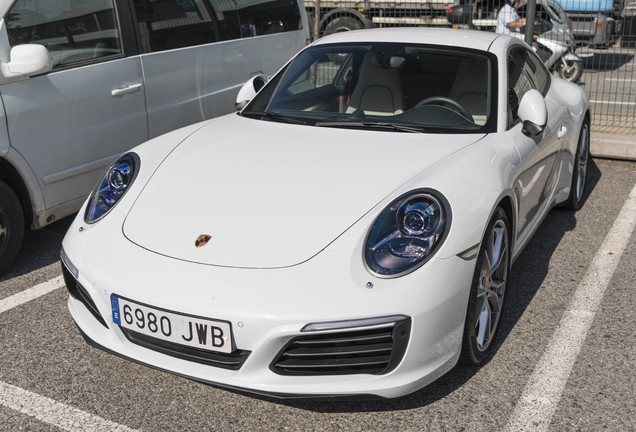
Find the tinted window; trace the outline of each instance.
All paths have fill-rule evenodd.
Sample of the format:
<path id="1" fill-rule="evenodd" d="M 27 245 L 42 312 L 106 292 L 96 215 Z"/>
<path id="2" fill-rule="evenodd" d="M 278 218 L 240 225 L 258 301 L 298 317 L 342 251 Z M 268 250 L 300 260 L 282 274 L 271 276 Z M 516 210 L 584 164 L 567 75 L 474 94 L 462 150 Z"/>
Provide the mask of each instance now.
<path id="1" fill-rule="evenodd" d="M 33 43 L 41 44 L 47 47 L 53 60 L 54 67 L 107 56 L 122 54 L 119 30 L 112 0 L 17 0 L 5 18 L 10 46 Z"/>
<path id="2" fill-rule="evenodd" d="M 221 41 L 269 34 L 299 29 L 300 15 L 296 0 L 134 0 L 136 14 L 143 51 L 151 52 L 206 44 Z"/>
<path id="3" fill-rule="evenodd" d="M 517 113 L 520 102 L 527 91 L 531 89 L 536 89 L 545 96 L 548 90 L 550 81 L 550 75 L 537 57 L 526 49 L 522 48 L 516 48 L 511 51 L 508 62 L 508 98 L 512 123 L 518 119 Z"/>

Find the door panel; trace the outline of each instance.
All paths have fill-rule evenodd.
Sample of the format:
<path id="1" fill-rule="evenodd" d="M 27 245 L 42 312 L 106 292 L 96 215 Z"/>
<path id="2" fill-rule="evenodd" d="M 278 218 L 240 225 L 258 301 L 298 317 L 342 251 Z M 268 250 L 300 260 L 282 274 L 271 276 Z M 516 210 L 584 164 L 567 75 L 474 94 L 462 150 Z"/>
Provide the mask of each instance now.
<path id="1" fill-rule="evenodd" d="M 46 207 L 50 208 L 87 195 L 95 184 L 100 173 L 117 155 L 144 141 L 148 138 L 143 85 L 133 91 L 117 96 L 112 95 L 113 90 L 142 84 L 142 76 L 139 58 L 135 57 L 105 62 L 52 73 L 2 86 L 2 97 L 5 105 L 11 145 L 28 161 L 39 180 L 44 195 Z"/>
<path id="2" fill-rule="evenodd" d="M 145 79 L 150 138 L 173 129 L 234 111 L 235 98 L 241 86 L 254 74 L 263 73 L 271 77 L 290 57 L 290 53 L 298 51 L 304 46 L 304 34 L 301 30 L 253 38 L 240 39 L 176 50 L 141 55 Z"/>
<path id="3" fill-rule="evenodd" d="M 548 122 L 544 131 L 537 136 L 530 138 L 521 133 L 522 125 L 518 124 L 508 132 L 520 153 L 522 161 L 522 172 L 516 182 L 515 187 L 519 201 L 517 232 L 519 238 L 524 237 L 532 226 L 537 217 L 542 215 L 549 207 L 557 185 L 559 166 L 557 162 L 561 144 L 558 135 L 561 126 L 562 108 L 546 98 L 546 103 L 548 110 Z"/>

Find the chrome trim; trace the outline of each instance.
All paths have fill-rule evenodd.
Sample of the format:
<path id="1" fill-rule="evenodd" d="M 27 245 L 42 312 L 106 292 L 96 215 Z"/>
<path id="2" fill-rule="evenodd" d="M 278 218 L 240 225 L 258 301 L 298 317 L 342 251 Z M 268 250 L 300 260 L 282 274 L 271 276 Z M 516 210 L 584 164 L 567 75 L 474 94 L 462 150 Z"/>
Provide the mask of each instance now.
<path id="1" fill-rule="evenodd" d="M 361 319 L 356 319 L 337 321 L 327 322 L 311 323 L 304 326 L 300 331 L 305 332 L 348 329 L 354 328 L 376 326 L 391 324 L 404 320 L 409 319 L 409 317 L 404 315 L 393 315 L 389 316 Z"/>

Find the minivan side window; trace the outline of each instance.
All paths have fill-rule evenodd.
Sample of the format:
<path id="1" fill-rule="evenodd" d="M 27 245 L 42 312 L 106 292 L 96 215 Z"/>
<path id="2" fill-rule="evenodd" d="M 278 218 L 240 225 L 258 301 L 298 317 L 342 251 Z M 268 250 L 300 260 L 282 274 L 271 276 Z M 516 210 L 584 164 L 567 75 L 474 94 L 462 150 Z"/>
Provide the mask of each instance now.
<path id="1" fill-rule="evenodd" d="M 5 17 L 6 26 L 9 40 L 11 46 L 34 43 L 44 45 L 49 50 L 54 68 L 95 59 L 122 54 L 120 33 L 112 0 L 17 0 Z"/>
<path id="2" fill-rule="evenodd" d="M 153 52 L 206 44 L 215 42 L 263 35 L 300 29 L 300 13 L 296 0 L 133 0 L 142 48 L 143 52 Z"/>

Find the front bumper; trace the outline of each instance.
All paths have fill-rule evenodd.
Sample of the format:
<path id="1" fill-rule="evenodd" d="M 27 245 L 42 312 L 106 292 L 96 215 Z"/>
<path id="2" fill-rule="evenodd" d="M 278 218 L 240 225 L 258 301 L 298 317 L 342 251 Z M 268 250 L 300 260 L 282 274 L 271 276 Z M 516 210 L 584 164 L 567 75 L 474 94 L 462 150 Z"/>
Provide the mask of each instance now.
<path id="1" fill-rule="evenodd" d="M 328 248 L 309 261 L 294 267 L 267 270 L 223 268 L 186 262 L 158 255 L 131 243 L 121 234 L 113 239 L 104 222 L 85 228 L 80 217 L 72 225 L 63 243 L 64 259 L 76 274 L 64 270 L 71 294 L 68 304 L 70 313 L 87 341 L 107 351 L 146 365 L 213 385 L 277 397 L 320 397 L 372 395 L 383 397 L 398 397 L 412 392 L 431 382 L 452 368 L 459 357 L 469 290 L 475 263 L 456 257 L 430 260 L 425 266 L 409 275 L 393 279 L 377 279 L 364 269 L 361 252 L 348 249 Z M 190 358 L 133 342 L 111 319 L 110 294 L 117 294 L 159 308 L 227 321 L 231 324 L 235 358 L 239 358 L 238 366 L 229 368 Z M 297 371 L 294 359 L 284 365 L 283 353 L 289 352 L 295 342 L 313 338 L 323 343 L 337 337 L 349 338 L 383 333 L 391 335 L 391 350 L 383 367 L 342 368 L 335 365 L 325 373 L 316 373 L 316 368 Z M 79 285 L 94 307 L 81 295 L 76 295 Z M 316 330 L 306 331 L 308 324 L 318 324 Z M 381 324 L 373 320 L 392 317 Z M 110 221 L 124 216 L 113 213 Z M 327 349 L 343 346 L 337 342 Z"/>

